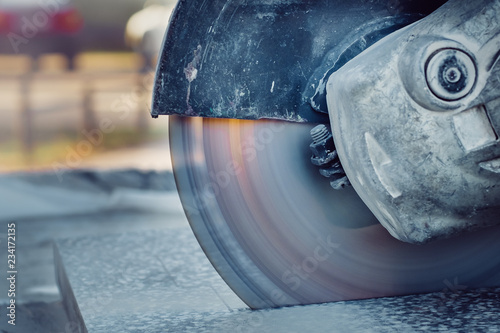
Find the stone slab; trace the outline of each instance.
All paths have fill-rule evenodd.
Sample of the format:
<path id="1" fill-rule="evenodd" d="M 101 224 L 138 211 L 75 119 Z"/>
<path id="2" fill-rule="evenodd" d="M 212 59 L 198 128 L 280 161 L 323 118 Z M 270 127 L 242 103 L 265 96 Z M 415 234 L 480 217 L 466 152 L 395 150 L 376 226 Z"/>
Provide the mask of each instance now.
<path id="1" fill-rule="evenodd" d="M 98 237 L 85 237 L 65 240 L 57 242 L 56 257 L 56 267 L 60 289 L 73 321 L 83 320 L 89 332 L 137 332 L 141 326 L 147 325 L 150 333 L 152 327 L 161 331 L 170 320 L 183 317 L 188 313 L 220 312 L 224 313 L 246 308 L 236 295 L 229 289 L 212 267 L 199 247 L 188 226 L 135 234 L 131 233 Z M 119 330 L 110 328 L 124 324 Z"/>
<path id="2" fill-rule="evenodd" d="M 57 244 L 56 253 L 59 281 L 67 311 L 80 332 L 104 333 L 115 332 L 346 332 L 497 332 L 500 325 L 500 288 L 493 289 L 469 290 L 458 281 L 443 281 L 443 292 L 421 295 L 363 300 L 255 311 L 248 309 L 224 283 L 203 254 L 189 228 L 180 227 L 166 230 L 61 240 Z"/>

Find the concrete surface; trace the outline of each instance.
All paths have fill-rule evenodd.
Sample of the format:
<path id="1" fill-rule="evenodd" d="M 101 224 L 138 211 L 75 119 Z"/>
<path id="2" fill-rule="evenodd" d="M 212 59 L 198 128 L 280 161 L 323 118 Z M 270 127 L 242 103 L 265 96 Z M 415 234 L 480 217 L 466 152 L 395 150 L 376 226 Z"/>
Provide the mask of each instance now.
<path id="1" fill-rule="evenodd" d="M 185 225 L 167 230 L 74 239 L 57 242 L 56 265 L 65 306 L 72 322 L 79 322 L 80 314 L 89 332 L 135 332 L 170 331 L 172 325 L 176 326 L 193 316 L 205 313 L 229 313 L 247 308 L 221 279 L 210 264 L 199 247 L 189 227 Z"/>
<path id="2" fill-rule="evenodd" d="M 171 172 L 128 170 L 103 171 L 87 170 L 65 171 L 62 175 L 53 172 L 41 173 L 24 173 L 4 175 L 0 176 L 0 221 L 18 221 L 28 219 L 80 214 L 89 214 L 114 210 L 138 210 L 163 213 L 173 210 L 177 212 L 182 211 L 175 188 L 175 183 Z M 166 205 L 157 204 L 162 201 L 170 203 Z"/>
<path id="3" fill-rule="evenodd" d="M 58 256 L 57 264 L 66 309 L 73 314 L 69 321 L 79 324 L 77 332 L 107 333 L 112 332 L 284 332 L 498 332 L 500 305 L 500 288 L 469 291 L 458 288 L 432 294 L 354 301 L 254 311 L 250 310 L 235 296 L 210 265 L 187 226 L 179 226 L 167 230 L 65 240 L 57 242 Z"/>
<path id="4" fill-rule="evenodd" d="M 457 281 L 447 281 L 443 291 L 439 293 L 255 311 L 251 311 L 231 292 L 208 262 L 191 233 L 173 186 L 171 172 L 148 172 L 133 170 L 106 172 L 82 170 L 67 174 L 68 178 L 61 184 L 53 174 L 19 174 L 0 177 L 0 246 L 5 249 L 8 222 L 16 221 L 16 254 L 18 277 L 16 288 L 17 322 L 15 327 L 7 323 L 6 311 L 8 282 L 0 278 L 0 332 L 47 333 L 106 332 L 393 332 L 500 332 L 500 289 L 468 290 Z M 42 201 L 57 203 L 42 215 L 34 215 L 31 210 Z M 58 245 L 57 249 L 59 286 L 56 279 L 53 253 L 55 239 Z M 7 253 L 4 249 L 0 254 L 0 267 L 6 275 Z M 96 205 L 91 212 L 81 208 Z M 112 196 L 122 199 L 109 202 Z M 10 219 L 2 213 L 10 211 Z M 87 201 L 75 200 L 85 197 Z M 82 207 L 70 203 L 80 203 Z"/>
<path id="5" fill-rule="evenodd" d="M 20 332 L 33 333 L 37 332 L 64 333 L 73 332 L 73 324 L 68 321 L 62 306 L 60 293 L 56 282 L 53 255 L 53 243 L 55 239 L 87 236 L 94 237 L 115 233 L 135 231 L 156 230 L 187 223 L 175 190 L 172 172 L 125 170 L 101 171 L 89 170 L 68 171 L 62 183 L 54 173 L 21 173 L 0 176 L 0 247 L 6 249 L 0 253 L 0 268 L 7 272 L 7 224 L 16 221 L 16 257 L 17 271 L 16 300 L 18 321 L 16 327 L 9 325 L 5 319 L 5 306 L 10 301 L 7 295 L 8 283 L 6 279 L 0 279 L 0 332 Z"/>

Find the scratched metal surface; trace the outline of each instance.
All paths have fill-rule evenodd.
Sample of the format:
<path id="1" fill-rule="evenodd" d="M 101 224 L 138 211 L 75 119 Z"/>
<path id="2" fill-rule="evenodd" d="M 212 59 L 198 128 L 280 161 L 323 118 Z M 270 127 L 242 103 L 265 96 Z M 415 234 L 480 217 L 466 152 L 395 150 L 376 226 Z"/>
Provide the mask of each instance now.
<path id="1" fill-rule="evenodd" d="M 333 0 L 322 1 L 274 0 L 245 1 L 241 0 L 219 1 L 193 0 L 181 0 L 178 4 L 167 31 L 157 70 L 152 111 L 153 116 L 168 114 L 224 118 L 253 119 L 267 118 L 301 122 L 328 122 L 327 114 L 312 111 L 309 102 L 322 75 L 337 61 L 334 49 L 346 40 L 356 40 L 370 24 L 409 14 L 426 14 L 437 8 L 442 1 L 375 1 L 357 0 L 353 1 Z M 409 23 L 418 16 L 411 16 Z"/>

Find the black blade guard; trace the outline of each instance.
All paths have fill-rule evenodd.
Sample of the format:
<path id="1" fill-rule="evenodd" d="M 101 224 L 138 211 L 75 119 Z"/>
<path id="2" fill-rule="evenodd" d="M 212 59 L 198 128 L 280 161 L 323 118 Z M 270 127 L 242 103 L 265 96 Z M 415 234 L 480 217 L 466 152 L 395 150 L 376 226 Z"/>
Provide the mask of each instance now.
<path id="1" fill-rule="evenodd" d="M 253 119 L 277 119 L 298 122 L 328 122 L 327 113 L 312 111 L 309 100 L 314 94 L 321 79 L 330 68 L 339 63 L 339 57 L 351 58 L 387 34 L 435 10 L 444 1 L 421 1 L 403 0 L 399 1 L 289 0 L 257 0 L 253 1 L 237 0 L 180 0 L 172 16 L 159 59 L 155 83 L 152 112 L 153 117 L 165 114 L 222 118 Z"/>

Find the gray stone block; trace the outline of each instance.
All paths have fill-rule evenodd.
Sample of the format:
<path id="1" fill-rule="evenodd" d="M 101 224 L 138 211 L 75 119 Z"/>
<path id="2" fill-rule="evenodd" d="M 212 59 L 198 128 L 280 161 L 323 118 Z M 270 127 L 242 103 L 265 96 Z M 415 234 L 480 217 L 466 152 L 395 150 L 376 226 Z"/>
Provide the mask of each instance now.
<path id="1" fill-rule="evenodd" d="M 78 323 L 79 332 L 103 333 L 118 332 L 288 332 L 441 332 L 495 332 L 500 322 L 500 288 L 469 290 L 457 280 L 443 281 L 443 291 L 439 293 L 363 300 L 255 311 L 248 309 L 227 286 L 208 262 L 188 227 L 180 227 L 166 230 L 95 237 L 84 237 L 59 241 L 56 248 L 57 268 L 59 275 L 59 283 L 71 323 Z"/>
<path id="2" fill-rule="evenodd" d="M 70 319 L 77 322 L 84 321 L 89 332 L 137 332 L 142 331 L 153 332 L 165 330 L 171 321 L 205 312 L 225 314 L 247 308 L 221 279 L 203 254 L 189 228 L 183 227 L 167 230 L 130 234 L 113 235 L 98 237 L 87 237 L 58 241 L 56 251 L 56 269 L 58 273 L 58 281 Z"/>

